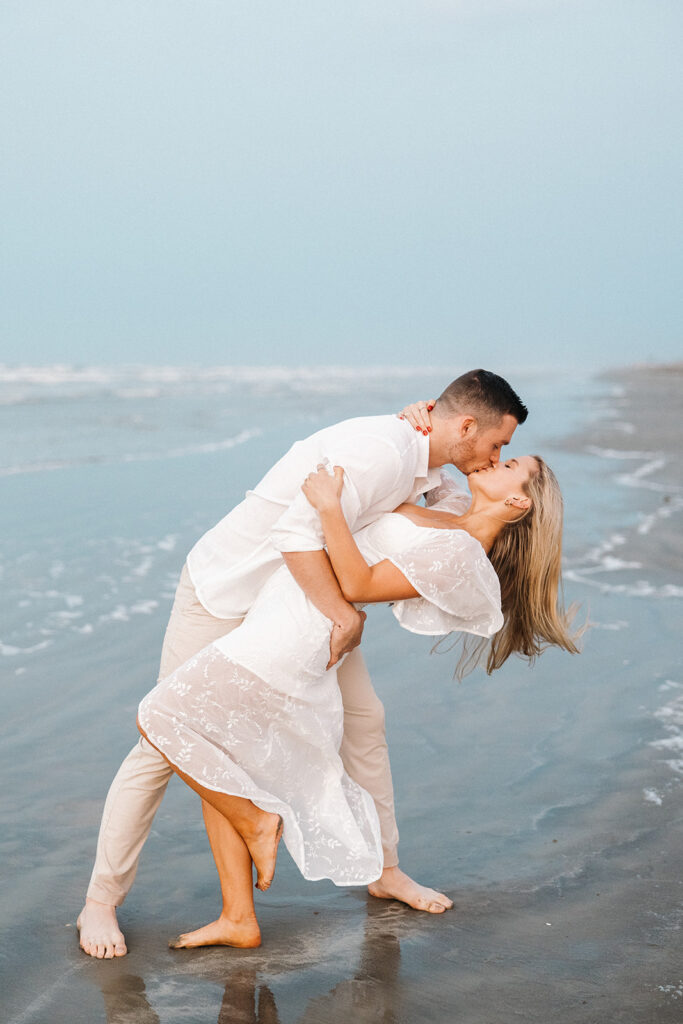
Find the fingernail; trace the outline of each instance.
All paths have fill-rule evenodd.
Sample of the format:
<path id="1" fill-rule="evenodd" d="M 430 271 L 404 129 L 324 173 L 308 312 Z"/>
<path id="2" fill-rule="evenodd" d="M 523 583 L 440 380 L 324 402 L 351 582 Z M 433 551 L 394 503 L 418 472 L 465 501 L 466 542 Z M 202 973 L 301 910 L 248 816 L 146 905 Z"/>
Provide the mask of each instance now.
<path id="1" fill-rule="evenodd" d="M 427 429 L 423 429 L 423 431 L 422 431 L 425 437 L 426 436 L 428 435 L 428 431 Z"/>
<path id="2" fill-rule="evenodd" d="M 427 429 L 429 433 L 430 432 L 432 431 L 432 427 L 430 425 Z"/>
<path id="3" fill-rule="evenodd" d="M 434 408 L 434 405 L 430 404 L 427 405 L 427 410 L 430 411 Z"/>

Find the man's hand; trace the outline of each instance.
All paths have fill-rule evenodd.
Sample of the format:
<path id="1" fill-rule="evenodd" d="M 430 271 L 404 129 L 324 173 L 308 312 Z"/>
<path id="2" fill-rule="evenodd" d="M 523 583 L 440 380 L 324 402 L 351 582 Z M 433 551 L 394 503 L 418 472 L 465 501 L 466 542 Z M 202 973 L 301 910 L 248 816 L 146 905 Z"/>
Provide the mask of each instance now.
<path id="1" fill-rule="evenodd" d="M 296 581 L 307 596 L 325 616 L 334 624 L 331 635 L 329 668 L 338 663 L 342 656 L 359 645 L 366 616 L 364 612 L 359 612 L 344 597 L 325 550 L 298 552 L 283 552 L 284 561 Z"/>
<path id="2" fill-rule="evenodd" d="M 327 670 L 337 664 L 343 655 L 351 651 L 360 644 L 366 616 L 365 612 L 359 612 L 349 605 L 349 615 L 345 616 L 343 622 L 335 622 L 332 631 L 330 641 L 330 660 L 327 666 Z"/>

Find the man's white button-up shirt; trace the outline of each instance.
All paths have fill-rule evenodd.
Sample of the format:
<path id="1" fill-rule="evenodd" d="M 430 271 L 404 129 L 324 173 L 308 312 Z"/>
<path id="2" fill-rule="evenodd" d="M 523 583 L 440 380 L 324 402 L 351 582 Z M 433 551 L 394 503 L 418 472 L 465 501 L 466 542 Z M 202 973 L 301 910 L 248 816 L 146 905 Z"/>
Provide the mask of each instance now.
<path id="1" fill-rule="evenodd" d="M 417 501 L 420 496 L 440 484 L 439 469 L 428 469 L 430 439 L 393 415 L 350 419 L 324 429 L 295 444 L 229 514 L 199 540 L 188 556 L 188 569 L 200 602 L 214 617 L 229 619 L 241 617 L 247 612 L 262 585 L 282 563 L 281 552 L 321 550 L 325 545 L 318 515 L 300 490 L 305 477 L 321 463 L 331 467 L 338 464 L 345 470 L 342 506 L 351 530 L 355 532 L 405 501 Z"/>

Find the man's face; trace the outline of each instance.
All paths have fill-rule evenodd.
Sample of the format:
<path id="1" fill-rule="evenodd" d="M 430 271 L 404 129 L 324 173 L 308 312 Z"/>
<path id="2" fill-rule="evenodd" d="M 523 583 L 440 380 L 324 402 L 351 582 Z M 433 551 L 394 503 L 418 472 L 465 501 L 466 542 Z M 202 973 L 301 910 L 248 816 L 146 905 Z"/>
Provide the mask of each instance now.
<path id="1" fill-rule="evenodd" d="M 514 416 L 507 414 L 495 425 L 481 430 L 473 418 L 465 418 L 452 444 L 449 461 L 459 470 L 466 475 L 478 470 L 495 465 L 499 462 L 502 448 L 510 442 L 518 422 Z"/>

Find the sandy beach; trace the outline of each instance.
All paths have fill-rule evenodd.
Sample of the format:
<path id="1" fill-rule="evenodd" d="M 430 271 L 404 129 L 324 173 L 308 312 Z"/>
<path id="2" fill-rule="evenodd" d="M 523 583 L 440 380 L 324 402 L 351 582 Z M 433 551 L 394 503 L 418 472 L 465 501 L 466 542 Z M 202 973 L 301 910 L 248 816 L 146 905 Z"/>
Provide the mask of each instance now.
<path id="1" fill-rule="evenodd" d="M 197 513 L 154 512 L 154 461 L 90 467 L 78 514 L 64 522 L 69 537 L 109 517 L 112 535 L 85 545 L 81 571 L 98 582 L 92 597 L 112 593 L 98 617 L 63 619 L 65 642 L 24 655 L 30 644 L 4 636 L 5 720 L 0 850 L 3 865 L 2 1020 L 10 1024 L 178 1024 L 182 1023 L 324 1024 L 347 1020 L 391 1024 L 493 1024 L 513 1020 L 536 1024 L 672 1024 L 683 1016 L 683 683 L 680 654 L 683 601 L 683 473 L 680 462 L 683 365 L 625 370 L 566 386 L 571 430 L 550 437 L 530 423 L 519 440 L 559 464 L 567 501 L 566 594 L 592 622 L 579 657 L 548 651 L 531 670 L 517 660 L 491 679 L 480 672 L 459 685 L 452 680 L 453 659 L 402 632 L 377 608 L 368 619 L 367 657 L 377 690 L 386 704 L 404 869 L 453 896 L 456 910 L 435 918 L 325 882 L 305 883 L 284 855 L 271 891 L 256 898 L 264 945 L 258 950 L 171 951 L 167 940 L 216 916 L 217 882 L 195 799 L 181 784 L 171 785 L 145 852 L 134 891 L 120 914 L 131 953 L 112 963 L 89 960 L 78 948 L 75 924 L 90 870 L 103 798 L 114 771 L 133 741 L 134 710 L 153 679 L 169 602 L 187 543 L 204 525 Z M 6 586 L 20 577 L 28 602 L 22 618 L 36 615 L 38 585 L 53 614 L 81 615 L 74 580 L 79 567 L 40 539 L 33 473 L 4 481 L 27 535 L 52 569 L 52 583 L 38 580 L 38 554 L 5 552 Z M 205 490 L 207 517 L 250 482 L 247 443 L 230 448 L 230 483 Z M 42 498 L 56 514 L 75 499 L 68 470 L 44 476 Z M 141 525 L 134 543 L 125 539 L 133 493 Z M 71 603 L 55 596 L 70 573 Z"/>

